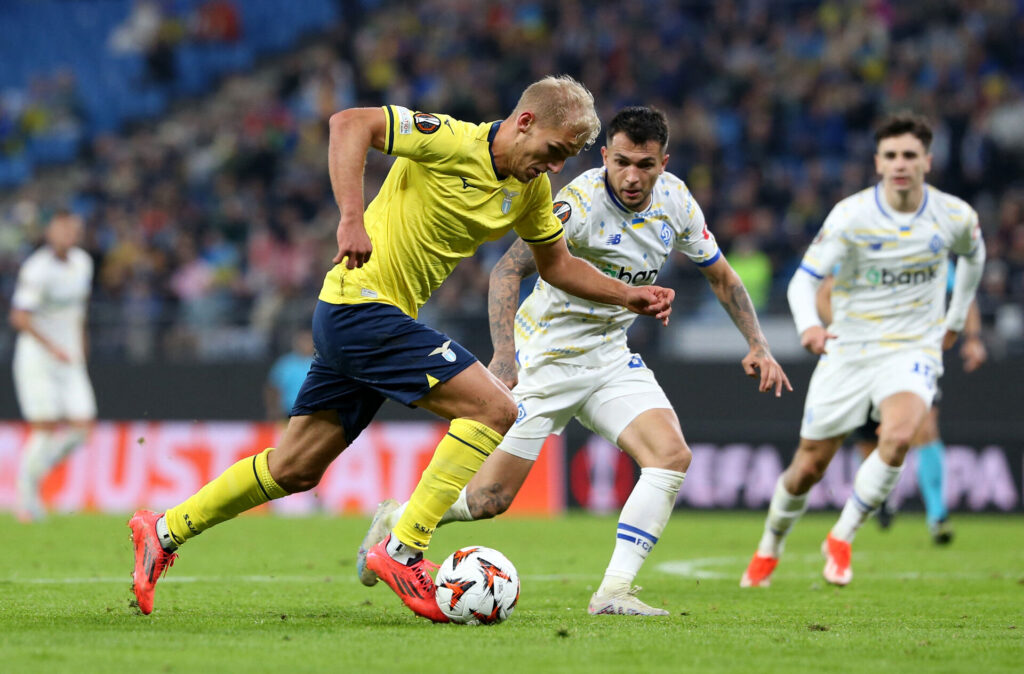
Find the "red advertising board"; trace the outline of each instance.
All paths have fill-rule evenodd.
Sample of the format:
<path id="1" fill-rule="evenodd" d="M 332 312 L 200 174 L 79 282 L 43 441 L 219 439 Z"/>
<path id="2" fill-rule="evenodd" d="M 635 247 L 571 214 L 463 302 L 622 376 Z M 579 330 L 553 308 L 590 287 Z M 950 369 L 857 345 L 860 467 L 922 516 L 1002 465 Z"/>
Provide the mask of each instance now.
<path id="1" fill-rule="evenodd" d="M 162 510 L 181 502 L 234 462 L 274 445 L 283 427 L 267 423 L 231 422 L 101 422 L 96 426 L 87 443 L 47 477 L 43 490 L 46 505 L 58 511 L 130 512 L 142 506 Z M 380 501 L 389 498 L 405 499 L 411 494 L 437 443 L 447 430 L 447 423 L 427 422 L 375 422 L 333 463 L 316 489 L 271 503 L 270 510 L 289 514 L 328 513 L 372 513 Z M 557 436 L 550 437 L 509 514 L 552 515 L 563 512 L 565 501 L 563 441 Z M 19 459 L 29 429 L 24 423 L 0 422 L 0 509 L 13 510 L 16 498 L 15 488 Z"/>

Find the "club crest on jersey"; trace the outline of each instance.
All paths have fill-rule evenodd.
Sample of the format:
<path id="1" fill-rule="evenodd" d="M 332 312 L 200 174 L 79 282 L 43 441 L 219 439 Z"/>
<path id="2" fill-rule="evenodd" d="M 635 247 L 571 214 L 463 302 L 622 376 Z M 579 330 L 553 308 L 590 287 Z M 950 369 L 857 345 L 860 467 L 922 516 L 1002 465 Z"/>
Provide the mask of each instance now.
<path id="1" fill-rule="evenodd" d="M 938 253 L 942 248 L 943 242 L 940 236 L 936 234 L 931 239 L 929 243 L 929 249 L 934 253 Z"/>
<path id="2" fill-rule="evenodd" d="M 449 339 L 439 347 L 433 350 L 428 356 L 431 356 L 440 354 L 447 362 L 456 362 L 457 356 L 455 352 L 449 348 L 452 340 Z"/>
<path id="3" fill-rule="evenodd" d="M 519 192 L 509 190 L 506 188 L 502 188 L 502 192 L 504 196 L 501 206 L 501 212 L 506 215 L 510 212 L 512 204 L 512 199 L 520 194 Z"/>
<path id="4" fill-rule="evenodd" d="M 524 404 L 520 402 L 517 407 L 518 411 L 517 418 L 515 422 L 517 424 L 521 422 L 526 416 L 526 412 Z"/>
<path id="5" fill-rule="evenodd" d="M 640 355 L 634 354 L 631 358 L 628 364 L 628 368 L 641 368 L 646 367 Z"/>
<path id="6" fill-rule="evenodd" d="M 561 223 L 565 224 L 571 216 L 572 211 L 569 203 L 565 201 L 558 201 L 553 203 L 553 213 Z"/>
<path id="7" fill-rule="evenodd" d="M 672 234 L 670 226 L 666 223 L 662 223 L 661 229 L 659 235 L 661 240 L 666 247 L 671 246 L 672 240 Z"/>
<path id="8" fill-rule="evenodd" d="M 434 115 L 426 113 L 416 113 L 413 118 L 416 129 L 424 134 L 432 134 L 440 128 L 441 123 L 438 117 Z"/>

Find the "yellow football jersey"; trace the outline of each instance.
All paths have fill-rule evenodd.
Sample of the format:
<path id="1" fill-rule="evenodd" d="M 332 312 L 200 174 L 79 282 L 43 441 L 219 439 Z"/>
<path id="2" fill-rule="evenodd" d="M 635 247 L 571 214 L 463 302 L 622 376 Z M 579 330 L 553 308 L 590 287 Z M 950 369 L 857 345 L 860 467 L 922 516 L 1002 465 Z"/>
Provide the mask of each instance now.
<path id="1" fill-rule="evenodd" d="M 380 302 L 394 305 L 412 317 L 463 258 L 472 256 L 481 243 L 501 238 L 512 228 L 528 243 L 554 242 L 564 234 L 561 223 L 553 213 L 550 182 L 546 174 L 528 183 L 497 174 L 490 145 L 501 123 L 470 124 L 442 115 L 414 112 L 399 106 L 383 106 L 387 116 L 386 153 L 398 156 L 380 191 L 364 212 L 364 223 L 373 246 L 370 262 L 352 271 L 339 263 L 326 276 L 319 298 L 333 304 Z"/>

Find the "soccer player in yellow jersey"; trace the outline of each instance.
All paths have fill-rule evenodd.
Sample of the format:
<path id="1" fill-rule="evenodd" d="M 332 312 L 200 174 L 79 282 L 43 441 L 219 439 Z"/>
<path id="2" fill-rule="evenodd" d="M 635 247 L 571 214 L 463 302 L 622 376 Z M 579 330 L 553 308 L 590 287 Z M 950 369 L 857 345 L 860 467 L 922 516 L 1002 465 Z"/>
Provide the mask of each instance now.
<path id="1" fill-rule="evenodd" d="M 566 160 L 594 142 L 600 128 L 591 93 L 570 77 L 547 77 L 527 87 L 512 113 L 503 121 L 477 125 L 394 106 L 344 110 L 330 119 L 329 172 L 340 212 L 334 268 L 327 274 L 312 321 L 316 354 L 279 445 L 238 462 L 181 504 L 161 514 L 140 509 L 129 521 L 135 548 L 134 591 L 142 613 L 151 613 L 156 580 L 176 558 L 176 547 L 210 527 L 264 502 L 315 487 L 332 461 L 360 434 L 386 398 L 428 410 L 452 422 L 390 536 L 365 553 L 365 571 L 381 577 L 416 614 L 442 623 L 447 620 L 436 606 L 429 564 L 423 556 L 439 520 L 515 420 L 518 411 L 507 388 L 456 341 L 416 321 L 418 310 L 462 258 L 471 256 L 481 243 L 499 238 L 512 229 L 529 244 L 541 276 L 551 284 L 581 298 L 623 306 L 667 323 L 674 292 L 657 286 L 628 286 L 569 253 L 558 218 L 554 215 L 548 172 L 560 172 Z M 362 177 L 366 154 L 370 147 L 397 157 L 379 193 L 364 211 Z"/>

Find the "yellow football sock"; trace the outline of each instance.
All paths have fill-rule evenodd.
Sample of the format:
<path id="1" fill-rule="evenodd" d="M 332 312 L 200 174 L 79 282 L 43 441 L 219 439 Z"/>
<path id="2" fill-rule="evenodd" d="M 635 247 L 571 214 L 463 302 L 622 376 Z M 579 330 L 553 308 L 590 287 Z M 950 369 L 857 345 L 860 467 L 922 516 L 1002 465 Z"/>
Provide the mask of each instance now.
<path id="1" fill-rule="evenodd" d="M 289 494 L 275 482 L 269 471 L 267 457 L 274 448 L 269 448 L 261 453 L 238 461 L 184 502 L 165 512 L 166 523 L 173 538 L 179 545 L 216 524 L 232 518 L 245 511 L 274 499 L 283 497 Z"/>
<path id="2" fill-rule="evenodd" d="M 437 447 L 432 459 L 422 476 L 393 532 L 400 542 L 420 550 L 426 550 L 435 529 L 442 516 L 457 499 L 461 490 L 478 470 L 484 461 L 494 450 L 503 438 L 501 434 L 476 421 L 461 418 L 452 420 L 449 430 Z"/>

